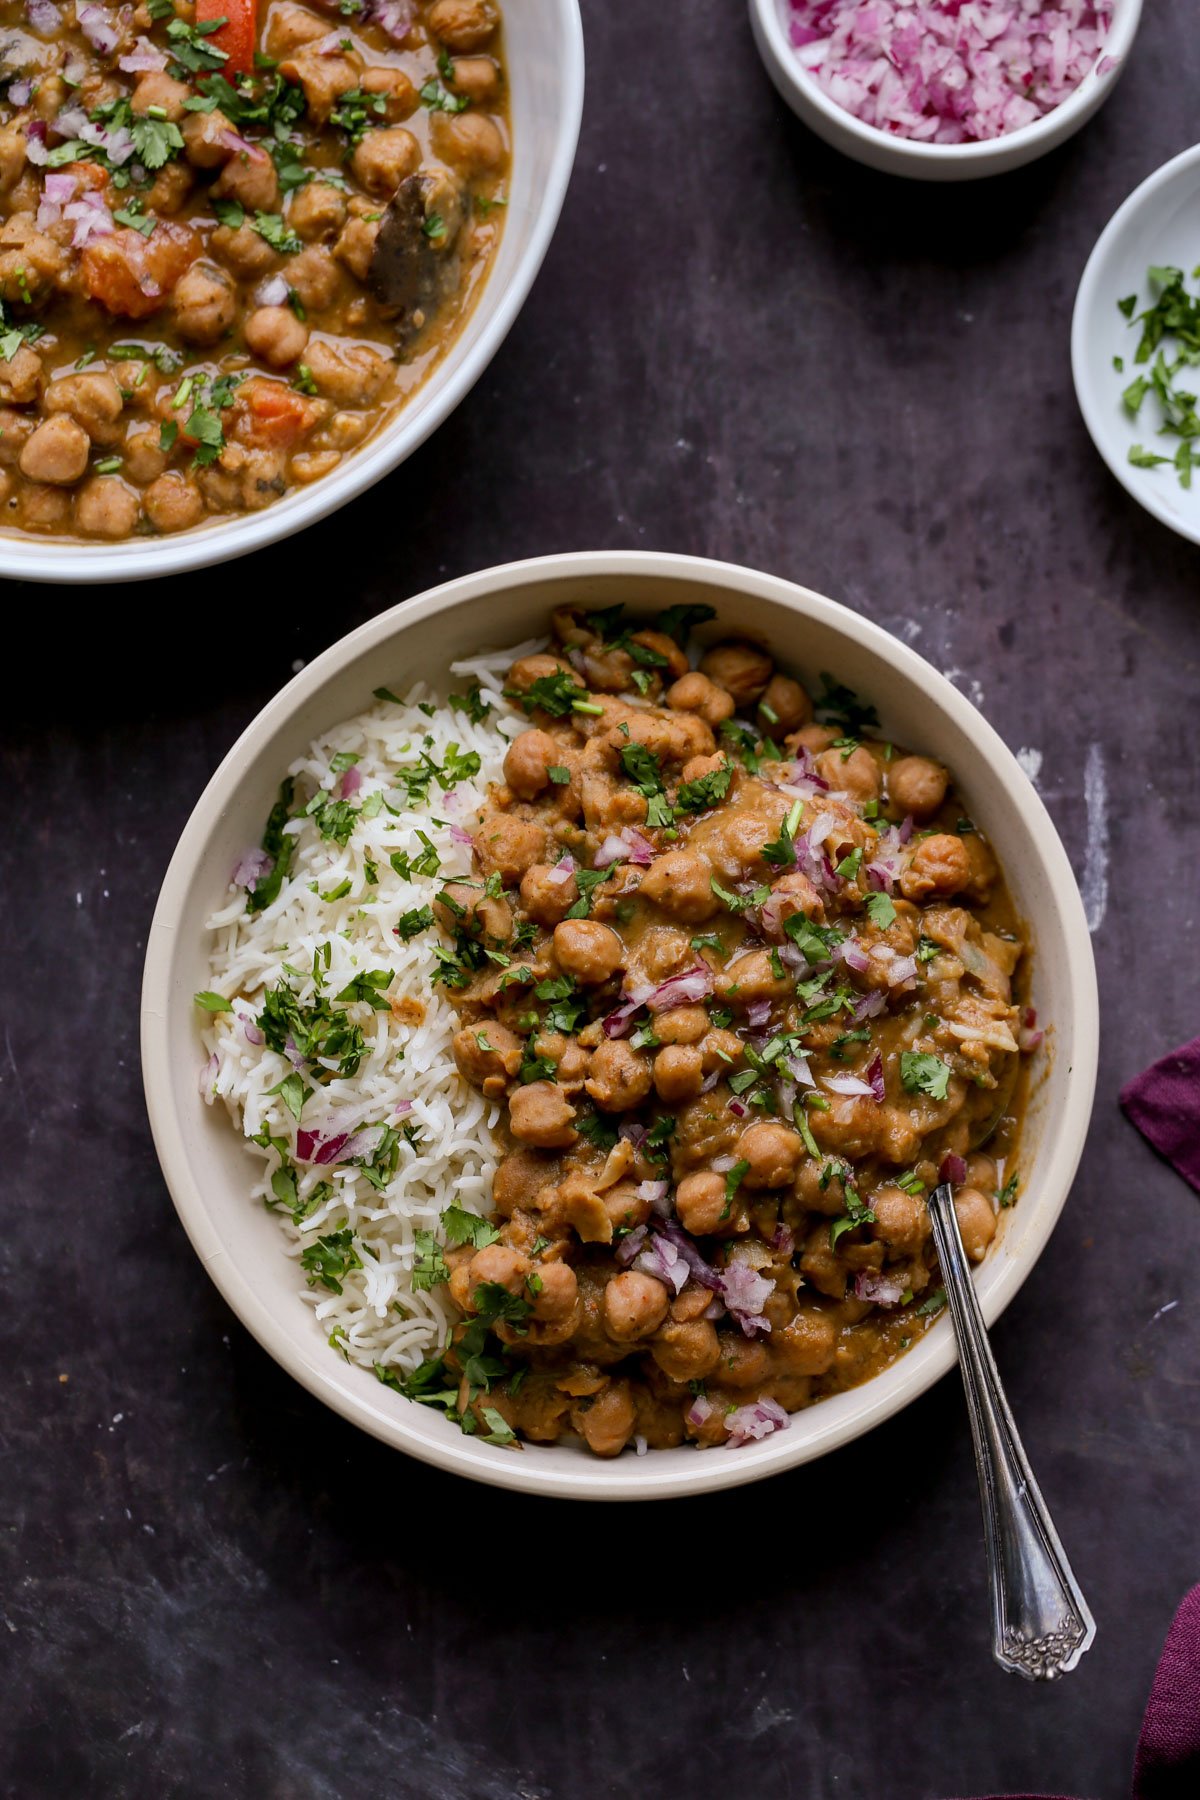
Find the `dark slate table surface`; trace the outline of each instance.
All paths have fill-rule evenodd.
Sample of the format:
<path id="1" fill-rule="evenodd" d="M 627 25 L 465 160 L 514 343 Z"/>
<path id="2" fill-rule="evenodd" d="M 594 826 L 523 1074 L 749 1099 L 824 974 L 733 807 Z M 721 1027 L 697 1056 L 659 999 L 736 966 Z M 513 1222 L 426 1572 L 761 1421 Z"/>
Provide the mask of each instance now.
<path id="1" fill-rule="evenodd" d="M 1034 1787 L 1119 1800 L 1160 1642 L 1197 1558 L 1200 1202 L 1140 1141 L 1115 1105 L 1121 1081 L 1200 1027 L 1197 981 L 1199 554 L 1137 510 L 1094 455 L 1071 397 L 1069 311 L 1088 248 L 1127 191 L 1191 139 L 1200 49 L 1188 6 L 1150 6 L 1127 78 L 1087 132 L 1045 162 L 993 184 L 938 191 L 862 172 L 814 141 L 774 99 L 737 0 L 586 0 L 590 95 L 575 179 L 545 272 L 496 364 L 435 439 L 375 491 L 287 547 L 170 585 L 86 595 L 9 587 L 8 620 L 37 654 L 10 661 L 3 724 L 5 991 L 0 1089 L 4 1198 L 3 1792 L 14 1795 L 214 1796 L 638 1797 L 751 1788 L 767 1800 L 915 1800 Z M 995 1333 L 996 1351 L 1030 1451 L 1100 1625 L 1094 1650 L 1064 1684 L 1035 1690 L 990 1664 L 975 1484 L 961 1394 L 953 1377 L 865 1442 L 768 1484 L 658 1510 L 538 1503 L 457 1483 L 361 1437 L 292 1384 L 229 1315 L 184 1240 L 156 1165 L 144 1116 L 137 1048 L 138 984 L 148 918 L 176 835 L 220 754 L 294 666 L 385 605 L 446 577 L 524 554 L 604 546 L 671 548 L 744 561 L 812 585 L 891 627 L 955 679 L 1032 765 L 1089 896 L 1105 1016 L 1096 1116 L 1074 1196 L 1046 1255 Z"/>

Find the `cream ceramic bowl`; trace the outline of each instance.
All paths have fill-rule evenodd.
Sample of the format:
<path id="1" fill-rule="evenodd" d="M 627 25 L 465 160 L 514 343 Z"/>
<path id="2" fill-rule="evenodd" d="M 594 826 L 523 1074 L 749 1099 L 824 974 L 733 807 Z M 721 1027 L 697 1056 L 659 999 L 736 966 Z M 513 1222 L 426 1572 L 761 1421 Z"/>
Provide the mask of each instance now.
<path id="1" fill-rule="evenodd" d="M 103 583 L 141 580 L 219 564 L 290 536 L 333 512 L 395 469 L 429 437 L 467 394 L 496 353 L 523 306 L 546 253 L 560 213 L 572 167 L 583 112 L 584 53 L 578 0 L 503 0 L 513 152 L 504 230 L 494 266 L 462 331 L 410 401 L 394 419 L 324 479 L 294 491 L 261 512 L 221 520 L 177 535 L 111 544 L 57 541 L 0 530 L 0 576 L 55 583 Z"/>
<path id="2" fill-rule="evenodd" d="M 1106 47 L 1096 65 L 1061 106 L 1033 123 L 998 139 L 963 145 L 928 144 L 894 136 L 862 122 L 829 98 L 799 62 L 788 35 L 789 0 L 749 0 L 751 23 L 757 47 L 774 84 L 784 101 L 820 138 L 853 159 L 878 170 L 928 181 L 962 181 L 1005 172 L 1037 159 L 1073 135 L 1104 103 L 1119 79 L 1140 23 L 1142 0 L 1113 0 L 1113 21 Z"/>
<path id="3" fill-rule="evenodd" d="M 875 701 L 886 734 L 945 760 L 994 843 L 1036 946 L 1034 1002 L 1049 1031 L 1021 1154 L 1022 1191 L 977 1279 L 985 1316 L 994 1321 L 1030 1273 L 1061 1212 L 1082 1150 L 1093 1096 L 1098 1041 L 1097 990 L 1087 925 L 1068 859 L 1039 797 L 1000 738 L 959 692 L 915 653 L 860 616 L 802 587 L 733 566 L 667 554 L 612 552 L 556 556 L 476 573 L 403 603 L 344 638 L 306 667 L 257 717 L 227 755 L 193 811 L 163 883 L 148 942 L 142 1002 L 142 1059 L 153 1136 L 171 1194 L 198 1256 L 237 1316 L 276 1360 L 328 1406 L 396 1448 L 460 1475 L 532 1493 L 591 1499 L 641 1499 L 699 1493 L 751 1481 L 823 1455 L 894 1414 L 951 1368 L 956 1355 L 949 1318 L 939 1319 L 920 1344 L 877 1378 L 795 1415 L 788 1429 L 743 1450 L 675 1448 L 605 1462 L 569 1445 L 503 1450 L 467 1437 L 437 1413 L 407 1402 L 334 1354 L 296 1290 L 296 1265 L 283 1254 L 278 1223 L 249 1197 L 253 1165 L 223 1110 L 203 1105 L 196 1078 L 202 1059 L 192 995 L 207 983 L 205 918 L 225 895 L 229 869 L 259 832 L 284 770 L 317 733 L 360 711 L 380 684 L 399 690 L 418 674 L 434 680 L 456 658 L 541 633 L 553 606 L 571 602 L 649 610 L 680 602 L 708 602 L 718 618 L 700 634 L 761 633 L 783 663 L 811 682 L 825 669 Z"/>

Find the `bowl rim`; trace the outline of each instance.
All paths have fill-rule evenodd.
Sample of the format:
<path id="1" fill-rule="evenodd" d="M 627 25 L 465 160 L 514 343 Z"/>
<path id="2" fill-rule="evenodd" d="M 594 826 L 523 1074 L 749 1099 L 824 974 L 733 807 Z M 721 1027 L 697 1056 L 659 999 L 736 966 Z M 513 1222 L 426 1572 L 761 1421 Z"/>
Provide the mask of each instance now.
<path id="1" fill-rule="evenodd" d="M 1115 10 L 1109 41 L 1098 60 L 1068 98 L 1043 117 L 998 138 L 963 145 L 929 144 L 890 134 L 862 121 L 829 98 L 815 81 L 807 79 L 784 30 L 780 7 L 783 0 L 749 0 L 752 17 L 757 20 L 776 67 L 802 101 L 852 138 L 876 151 L 885 146 L 900 159 L 931 168 L 953 164 L 965 166 L 1002 160 L 1054 133 L 1056 143 L 1070 134 L 1070 122 L 1099 103 L 1098 89 L 1107 92 L 1122 72 L 1140 22 L 1143 0 L 1114 0 Z M 1098 74 L 1099 64 L 1108 56 L 1114 59 L 1113 66 Z"/>
<path id="2" fill-rule="evenodd" d="M 1200 169 L 1200 143 L 1167 160 L 1150 174 L 1128 195 L 1103 228 L 1090 254 L 1081 277 L 1072 316 L 1071 343 L 1072 376 L 1077 401 L 1093 445 L 1110 472 L 1140 506 L 1187 541 L 1200 544 L 1200 510 L 1193 524 L 1172 511 L 1150 480 L 1137 480 L 1148 473 L 1110 454 L 1097 391 L 1088 379 L 1092 361 L 1087 332 L 1108 255 L 1149 201 L 1187 170 Z"/>
<path id="3" fill-rule="evenodd" d="M 643 1500 L 706 1493 L 751 1482 L 822 1456 L 899 1412 L 953 1367 L 957 1356 L 949 1323 L 923 1363 L 904 1357 L 882 1376 L 850 1391 L 860 1399 L 852 1417 L 823 1420 L 820 1406 L 806 1413 L 806 1434 L 780 1433 L 736 1457 L 699 1457 L 684 1471 L 651 1458 L 600 1463 L 585 1458 L 578 1469 L 541 1465 L 534 1456 L 472 1456 L 473 1441 L 454 1434 L 432 1440 L 414 1432 L 387 1389 L 352 1388 L 321 1341 L 310 1354 L 295 1347 L 245 1272 L 225 1252 L 186 1152 L 176 1100 L 196 1084 L 173 1079 L 168 1025 L 177 930 L 199 855 L 245 770 L 299 706 L 319 694 L 326 681 L 366 651 L 383 649 L 410 625 L 459 604 L 565 578 L 622 577 L 688 580 L 779 603 L 798 618 L 818 621 L 891 661 L 976 744 L 1020 798 L 1054 905 L 1062 918 L 1072 1013 L 1072 1077 L 1039 1173 L 1038 1213 L 1019 1258 L 1003 1260 L 981 1300 L 990 1326 L 1014 1297 L 1041 1255 L 1066 1202 L 1086 1139 L 1095 1086 L 1099 1041 L 1098 983 L 1084 909 L 1065 850 L 1042 800 L 999 735 L 947 678 L 880 626 L 833 600 L 787 580 L 725 562 L 667 552 L 609 550 L 566 553 L 516 561 L 457 578 L 398 603 L 332 644 L 290 680 L 242 731 L 205 787 L 182 832 L 164 878 L 148 935 L 141 998 L 141 1050 L 144 1090 L 155 1148 L 173 1203 L 203 1265 L 240 1321 L 283 1369 L 347 1420 L 383 1441 L 447 1472 L 528 1494 L 588 1500 Z"/>
<path id="4" fill-rule="evenodd" d="M 98 584 L 151 580 L 229 562 L 292 536 L 333 513 L 394 471 L 438 429 L 474 387 L 503 343 L 527 299 L 547 253 L 569 186 L 582 123 L 585 81 L 585 55 L 580 0 L 548 0 L 559 12 L 564 35 L 562 63 L 557 83 L 562 102 L 548 174 L 537 195 L 529 239 L 478 338 L 439 388 L 440 363 L 432 368 L 409 402 L 339 469 L 305 489 L 258 513 L 217 520 L 170 537 L 105 545 L 0 531 L 0 577 L 55 585 Z M 474 313 L 487 304 L 492 278 L 489 274 L 475 302 Z"/>

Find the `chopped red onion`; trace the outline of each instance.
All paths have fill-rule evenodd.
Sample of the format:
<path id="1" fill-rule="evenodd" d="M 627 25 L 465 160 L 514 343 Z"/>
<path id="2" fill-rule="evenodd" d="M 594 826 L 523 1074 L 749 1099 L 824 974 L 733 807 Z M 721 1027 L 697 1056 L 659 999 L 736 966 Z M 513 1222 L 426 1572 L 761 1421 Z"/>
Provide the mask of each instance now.
<path id="1" fill-rule="evenodd" d="M 42 167 L 48 162 L 49 150 L 46 144 L 47 127 L 44 120 L 32 120 L 25 126 L 26 150 L 26 158 L 33 166 Z"/>
<path id="2" fill-rule="evenodd" d="M 627 848 L 622 838 L 616 834 L 610 834 L 603 841 L 594 858 L 595 869 L 604 869 L 625 858 Z"/>
<path id="3" fill-rule="evenodd" d="M 558 863 L 549 870 L 546 880 L 555 885 L 564 885 L 576 871 L 578 866 L 571 853 L 565 853 Z"/>
<path id="4" fill-rule="evenodd" d="M 134 50 L 118 59 L 118 66 L 122 71 L 134 73 L 163 71 L 167 66 L 168 56 L 143 35 L 136 38 Z"/>
<path id="5" fill-rule="evenodd" d="M 779 1430 L 787 1428 L 790 1423 L 789 1415 L 779 1403 L 772 1399 L 763 1397 L 726 1415 L 726 1429 L 729 1434 L 729 1447 L 736 1448 L 767 1437 Z"/>
<path id="6" fill-rule="evenodd" d="M 720 1293 L 726 1307 L 746 1337 L 770 1333 L 771 1325 L 763 1313 L 763 1308 L 776 1286 L 774 1280 L 761 1275 L 747 1262 L 737 1261 L 729 1264 L 720 1274 Z"/>
<path id="7" fill-rule="evenodd" d="M 712 1091 L 717 1085 L 720 1079 L 720 1068 L 713 1070 L 710 1074 L 705 1077 L 701 1086 L 700 1093 L 707 1093 Z"/>
<path id="8" fill-rule="evenodd" d="M 880 1015 L 886 1008 L 886 996 L 878 990 L 872 990 L 857 1001 L 853 1010 L 855 1021 L 860 1023 L 867 1019 Z"/>
<path id="9" fill-rule="evenodd" d="M 594 858 L 594 868 L 604 869 L 619 861 L 625 861 L 641 866 L 648 866 L 654 859 L 654 848 L 643 835 L 631 827 L 625 827 L 620 834 L 609 834 L 604 840 Z"/>
<path id="10" fill-rule="evenodd" d="M 693 1399 L 684 1416 L 686 1423 L 694 1428 L 702 1427 L 710 1417 L 714 1409 L 712 1402 L 703 1394 L 697 1394 Z"/>
<path id="11" fill-rule="evenodd" d="M 48 173 L 43 180 L 43 195 L 45 200 L 55 206 L 60 207 L 70 202 L 75 194 L 76 178 L 72 173 Z"/>
<path id="12" fill-rule="evenodd" d="M 874 1097 L 874 1090 L 871 1083 L 852 1074 L 827 1076 L 824 1079 L 824 1084 L 827 1089 L 839 1095 L 857 1097 Z"/>
<path id="13" fill-rule="evenodd" d="M 838 949 L 838 954 L 846 967 L 857 973 L 867 973 L 870 969 L 870 957 L 856 937 L 852 935 L 842 942 Z"/>
<path id="14" fill-rule="evenodd" d="M 947 1153 L 942 1159 L 939 1169 L 939 1181 L 957 1186 L 963 1184 L 967 1178 L 967 1165 L 962 1157 L 953 1153 Z"/>
<path id="15" fill-rule="evenodd" d="M 866 1269 L 858 1272 L 854 1282 L 854 1295 L 861 1301 L 872 1303 L 887 1308 L 893 1307 L 902 1301 L 906 1289 L 898 1280 L 879 1271 Z"/>
<path id="16" fill-rule="evenodd" d="M 727 1105 L 730 1112 L 739 1119 L 746 1118 L 748 1111 L 747 1105 L 738 1098 L 731 1098 Z M 714 1162 L 713 1166 L 718 1172 L 722 1172 L 720 1165 L 726 1160 L 722 1158 Z M 731 1168 L 737 1159 L 729 1158 L 726 1166 Z"/>
<path id="17" fill-rule="evenodd" d="M 244 853 L 234 868 L 230 878 L 232 886 L 248 889 L 254 888 L 261 878 L 272 866 L 272 857 L 261 849 L 255 848 Z"/>
<path id="18" fill-rule="evenodd" d="M 890 966 L 888 979 L 890 988 L 900 988 L 915 980 L 917 973 L 917 964 L 914 957 L 902 957 L 896 956 Z"/>
<path id="19" fill-rule="evenodd" d="M 26 14 L 34 29 L 44 35 L 51 35 L 59 29 L 61 20 L 58 8 L 48 0 L 26 0 Z"/>
<path id="20" fill-rule="evenodd" d="M 201 1068 L 199 1074 L 199 1090 L 207 1105 L 212 1105 L 214 1098 L 214 1085 L 219 1069 L 219 1059 L 214 1051 Z"/>
<path id="21" fill-rule="evenodd" d="M 882 1054 L 877 1047 L 865 1071 L 865 1078 L 871 1086 L 872 1092 L 876 1101 L 882 1104 L 886 1096 Z"/>
<path id="22" fill-rule="evenodd" d="M 795 1083 L 791 1080 L 779 1078 L 776 1082 L 776 1092 L 780 1116 L 791 1119 L 797 1098 L 797 1088 Z"/>
<path id="23" fill-rule="evenodd" d="M 648 1236 L 648 1228 L 645 1224 L 636 1227 L 618 1242 L 614 1255 L 616 1262 L 622 1267 L 628 1267 L 640 1252 L 645 1244 Z"/>
<path id="24" fill-rule="evenodd" d="M 656 1206 L 667 1198 L 669 1190 L 669 1183 L 665 1180 L 647 1180 L 640 1183 L 636 1191 L 639 1198 Z"/>
<path id="25" fill-rule="evenodd" d="M 73 248 L 83 248 L 95 239 L 113 235 L 116 228 L 111 212 L 94 190 L 89 190 L 77 200 L 74 200 L 63 209 L 63 217 L 75 225 L 72 241 Z"/>
<path id="26" fill-rule="evenodd" d="M 364 1154 L 377 1144 L 381 1130 L 380 1126 L 368 1126 L 352 1133 L 336 1131 L 327 1136 L 308 1128 L 299 1128 L 296 1137 L 296 1155 L 298 1160 L 310 1162 L 319 1166 L 327 1166 L 336 1162 L 345 1162 Z"/>
<path id="27" fill-rule="evenodd" d="M 265 1041 L 264 1035 L 251 1014 L 239 1012 L 237 1016 L 241 1023 L 244 1037 L 249 1044 L 256 1047 L 263 1045 Z"/>
<path id="28" fill-rule="evenodd" d="M 102 56 L 110 56 L 116 49 L 120 40 L 120 32 L 106 12 L 97 5 L 89 5 L 78 9 L 76 16 L 79 27 L 93 48 Z"/>
<path id="29" fill-rule="evenodd" d="M 405 41 L 414 22 L 416 9 L 411 0 L 367 0 L 366 15 L 375 21 L 394 43 L 401 44 Z"/>
<path id="30" fill-rule="evenodd" d="M 18 108 L 24 107 L 32 97 L 32 84 L 27 78 L 21 78 L 10 82 L 8 89 L 7 98 L 11 105 Z"/>
<path id="31" fill-rule="evenodd" d="M 914 828 L 914 817 L 910 814 L 905 817 L 898 830 L 898 840 L 901 845 L 905 844 L 911 839 Z"/>
<path id="32" fill-rule="evenodd" d="M 632 1144 L 635 1150 L 640 1150 L 648 1134 L 646 1128 L 634 1122 L 625 1122 L 618 1129 L 618 1138 Z"/>
<path id="33" fill-rule="evenodd" d="M 782 1059 L 783 1065 L 798 1084 L 811 1088 L 816 1086 L 807 1057 L 798 1051 L 792 1051 Z"/>
<path id="34" fill-rule="evenodd" d="M 264 160 L 268 153 L 262 148 L 230 128 L 222 131 L 219 136 L 222 143 L 237 153 L 244 154 L 253 160 Z"/>
<path id="35" fill-rule="evenodd" d="M 1046 1034 L 1041 1030 L 1032 1031 L 1022 1027 L 1017 1036 L 1018 1047 L 1022 1054 L 1031 1055 L 1041 1044 Z"/>
<path id="36" fill-rule="evenodd" d="M 875 892 L 890 892 L 898 878 L 898 867 L 890 860 L 877 858 L 871 862 L 864 865 L 864 871 L 869 885 Z"/>
<path id="37" fill-rule="evenodd" d="M 400 1100 L 396 1105 L 394 1109 L 394 1117 L 401 1117 L 406 1115 L 413 1110 L 414 1103 L 409 1100 Z"/>
<path id="38" fill-rule="evenodd" d="M 643 1435 L 636 1433 L 632 1441 L 637 1456 L 645 1456 L 648 1452 L 648 1439 Z"/>
<path id="39" fill-rule="evenodd" d="M 963 4 L 963 0 L 790 0 L 790 36 L 801 65 L 832 100 L 867 124 L 887 134 L 931 143 L 952 144 L 993 140 L 1026 126 L 1060 105 L 1088 75 L 1105 44 L 1112 18 L 1111 0 L 1007 0 L 1003 5 Z"/>
<path id="40" fill-rule="evenodd" d="M 654 846 L 638 831 L 632 827 L 626 827 L 621 834 L 628 848 L 628 861 L 639 866 L 648 866 L 655 858 Z"/>
<path id="41" fill-rule="evenodd" d="M 675 1244 L 661 1234 L 655 1234 L 634 1260 L 632 1267 L 661 1281 L 676 1294 L 680 1293 L 687 1284 L 689 1277 L 688 1266 Z"/>
<path id="42" fill-rule="evenodd" d="M 719 1294 L 721 1287 L 721 1277 L 718 1272 L 705 1262 L 692 1238 L 677 1224 L 670 1220 L 656 1226 L 656 1233 L 671 1242 L 685 1262 L 692 1276 L 701 1285 Z"/>
<path id="43" fill-rule="evenodd" d="M 285 1041 L 284 1048 L 284 1055 L 295 1071 L 303 1073 L 305 1069 L 305 1061 L 299 1052 L 292 1036 L 289 1034 Z"/>
<path id="44" fill-rule="evenodd" d="M 289 286 L 283 274 L 274 274 L 259 285 L 255 293 L 256 303 L 261 306 L 280 307 L 288 304 Z"/>
<path id="45" fill-rule="evenodd" d="M 769 1000 L 764 999 L 752 1003 L 747 1009 L 747 1022 L 751 1027 L 756 1029 L 766 1025 L 769 1021 L 771 1012 L 771 1004 Z"/>
<path id="46" fill-rule="evenodd" d="M 710 1166 L 715 1172 L 725 1174 L 735 1166 L 737 1158 L 732 1155 L 724 1155 L 713 1158 Z"/>
<path id="47" fill-rule="evenodd" d="M 361 788 L 363 783 L 363 776 L 358 766 L 352 764 L 343 771 L 341 779 L 340 792 L 343 799 L 349 798 Z"/>
<path id="48" fill-rule="evenodd" d="M 777 1225 L 771 1240 L 771 1247 L 778 1252 L 784 1253 L 790 1256 L 795 1250 L 795 1237 L 791 1229 L 781 1220 Z"/>

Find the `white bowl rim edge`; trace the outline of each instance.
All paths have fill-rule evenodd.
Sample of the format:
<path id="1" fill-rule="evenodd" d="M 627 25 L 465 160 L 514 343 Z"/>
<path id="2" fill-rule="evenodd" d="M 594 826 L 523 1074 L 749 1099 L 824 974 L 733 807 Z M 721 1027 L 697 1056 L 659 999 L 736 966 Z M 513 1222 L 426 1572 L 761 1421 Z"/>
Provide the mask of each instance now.
<path id="1" fill-rule="evenodd" d="M 589 1500 L 643 1500 L 689 1496 L 749 1483 L 810 1461 L 858 1437 L 899 1412 L 955 1366 L 956 1354 L 948 1319 L 923 1366 L 903 1357 L 884 1374 L 901 1371 L 882 1392 L 882 1376 L 851 1390 L 863 1400 L 856 1417 L 821 1425 L 821 1405 L 805 1410 L 806 1437 L 781 1432 L 749 1451 L 697 1455 L 694 1468 L 655 1467 L 655 1455 L 637 1459 L 634 1475 L 626 1458 L 597 1465 L 590 1457 L 576 1470 L 538 1466 L 536 1448 L 520 1455 L 499 1451 L 485 1463 L 468 1455 L 469 1439 L 428 1439 L 408 1429 L 399 1397 L 380 1385 L 378 1405 L 346 1390 L 337 1377 L 342 1367 L 317 1337 L 312 1355 L 294 1350 L 245 1272 L 227 1256 L 209 1222 L 206 1205 L 189 1162 L 177 1119 L 166 1016 L 176 921 L 202 845 L 222 809 L 226 780 L 252 759 L 299 702 L 317 695 L 327 678 L 365 651 L 382 648 L 399 627 L 481 595 L 567 578 L 614 576 L 695 580 L 762 598 L 831 626 L 898 666 L 977 742 L 988 762 L 1002 767 L 1030 822 L 1063 922 L 1075 1012 L 1072 1075 L 1063 1111 L 1048 1131 L 1040 1184 L 1057 1192 L 1057 1200 L 1038 1199 L 1038 1224 L 1026 1235 L 1021 1259 L 1005 1259 L 981 1299 L 988 1324 L 994 1323 L 1034 1269 L 1066 1203 L 1084 1146 L 1094 1097 L 1099 1045 L 1098 991 L 1090 934 L 1070 863 L 1044 803 L 997 732 L 943 674 L 873 621 L 800 584 L 723 561 L 666 552 L 609 550 L 558 554 L 508 563 L 451 580 L 390 607 L 329 646 L 279 691 L 240 734 L 204 788 L 181 834 L 162 884 L 148 935 L 141 999 L 142 1076 L 153 1140 L 167 1188 L 193 1247 L 223 1297 L 248 1331 L 285 1371 L 350 1422 L 386 1443 L 447 1472 L 531 1495 Z"/>

